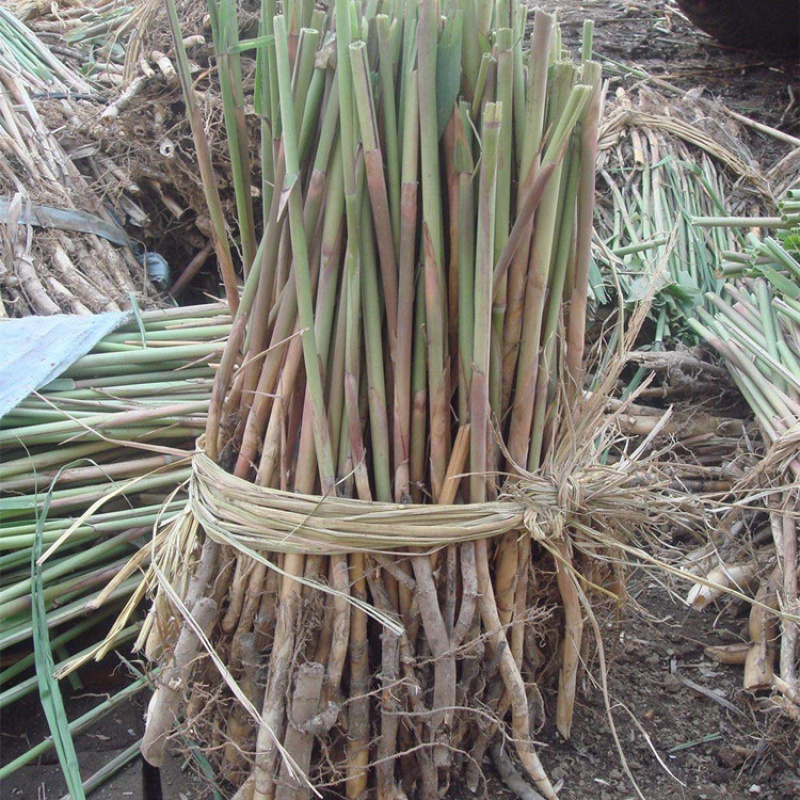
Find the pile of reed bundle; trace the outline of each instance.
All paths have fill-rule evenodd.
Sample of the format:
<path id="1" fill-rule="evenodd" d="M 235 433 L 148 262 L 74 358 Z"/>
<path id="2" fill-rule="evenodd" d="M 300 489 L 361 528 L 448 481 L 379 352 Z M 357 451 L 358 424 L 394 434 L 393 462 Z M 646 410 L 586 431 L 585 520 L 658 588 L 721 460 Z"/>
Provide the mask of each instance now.
<path id="1" fill-rule="evenodd" d="M 103 168 L 104 179 L 87 178 L 78 165 L 97 156 L 96 148 L 76 148 L 63 131 L 78 126 L 74 106 L 83 103 L 96 115 L 97 88 L 69 69 L 10 12 L 0 8 L 0 29 L 3 45 L 0 56 L 0 147 L 3 153 L 0 170 L 0 317 L 14 317 L 68 313 L 86 314 L 131 307 L 131 296 L 142 308 L 159 305 L 158 293 L 149 279 L 145 262 L 134 257 L 133 243 L 102 198 L 107 194 L 122 193 L 120 182 Z"/>
<path id="2" fill-rule="evenodd" d="M 616 356 L 622 326 L 613 324 L 619 317 L 633 317 L 635 308 L 644 303 L 649 309 L 634 347 L 627 354 L 628 367 L 617 390 L 620 397 L 637 396 L 620 422 L 622 430 L 630 436 L 645 436 L 658 427 L 661 440 L 675 443 L 669 456 L 671 474 L 689 491 L 722 491 L 733 486 L 763 455 L 762 438 L 731 376 L 715 351 L 691 325 L 700 310 L 711 311 L 724 282 L 720 268 L 727 252 L 744 249 L 748 231 L 733 225 L 705 224 L 734 214 L 756 226 L 777 208 L 769 184 L 741 137 L 738 125 L 720 106 L 692 94 L 675 98 L 663 81 L 653 80 L 658 89 L 644 85 L 626 91 L 621 89 L 609 100 L 598 143 L 598 170 L 593 273 L 590 279 L 592 301 L 597 309 L 592 332 L 598 357 L 597 374 L 603 376 L 605 362 Z"/>
<path id="3" fill-rule="evenodd" d="M 29 0 L 9 0 L 7 7 L 71 69 L 89 78 L 93 84 L 107 90 L 112 94 L 117 90 L 124 92 L 136 78 L 150 78 L 152 69 L 171 83 L 177 78 L 170 56 L 171 42 L 163 3 L 137 0 L 70 0 L 68 5 L 53 7 Z M 206 35 L 210 34 L 207 5 L 203 0 L 178 0 L 177 6 L 187 47 L 207 49 Z M 253 12 L 243 7 L 242 18 L 253 17 Z"/>
<path id="4" fill-rule="evenodd" d="M 68 8 L 14 0 L 7 5 L 34 34 L 39 47 L 56 59 L 65 75 L 78 75 L 81 85 L 49 83 L 46 90 L 36 90 L 35 105 L 85 179 L 128 234 L 141 262 L 143 249 L 159 254 L 145 261 L 158 288 L 183 302 L 200 302 L 203 295 L 220 296 L 211 224 L 201 181 L 193 155 L 191 130 L 182 108 L 180 88 L 165 7 L 162 2 L 71 2 Z M 205 0 L 179 0 L 178 11 L 194 80 L 195 96 L 206 118 L 209 143 L 214 155 L 216 178 L 227 217 L 235 229 L 235 200 L 222 113 L 219 81 L 212 53 L 210 24 Z M 255 55 L 244 52 L 244 81 L 253 92 Z M 242 26 L 257 24 L 257 14 L 243 6 L 239 15 Z M 256 169 L 249 179 L 255 196 L 261 191 L 261 176 Z M 260 125 L 255 115 L 247 115 L 254 136 Z"/>
<path id="5" fill-rule="evenodd" d="M 588 24 L 580 63 L 563 52 L 554 18 L 537 10 L 526 50 L 528 8 L 519 2 L 403 1 L 362 5 L 340 0 L 326 13 L 309 3 L 263 4 L 258 34 L 240 38 L 235 1 L 215 0 L 210 6 L 237 209 L 236 230 L 246 280 L 239 296 L 213 161 L 174 4 L 168 4 L 178 69 L 213 228 L 218 261 L 235 321 L 217 372 L 205 435 L 197 444 L 188 509 L 161 532 L 147 578 L 158 582 L 144 649 L 161 665 L 141 752 L 158 766 L 176 722 L 189 731 L 239 798 L 298 798 L 329 789 L 353 798 L 439 797 L 459 771 L 472 789 L 480 784 L 485 754 L 491 753 L 506 776 L 522 771 L 541 797 L 557 797 L 533 742 L 543 706 L 538 685 L 558 677 L 555 723 L 561 736 L 570 736 L 578 675 L 594 623 L 591 598 L 623 590 L 610 556 L 647 521 L 663 526 L 686 524 L 680 507 L 642 445 L 612 466 L 602 462 L 615 426 L 603 413 L 614 371 L 583 403 L 584 354 L 601 84 Z M 242 53 L 255 50 L 257 78 L 252 98 L 242 88 Z M 264 179 L 260 196 L 250 190 L 254 162 Z M 259 115 L 259 137 L 250 140 L 249 109 Z"/>
<path id="6" fill-rule="evenodd" d="M 800 718 L 800 664 L 798 580 L 800 561 L 798 554 L 797 516 L 800 500 L 797 489 L 800 466 L 797 447 L 797 428 L 800 410 L 800 191 L 790 191 L 780 203 L 779 216 L 759 222 L 772 228 L 774 235 L 760 238 L 751 233 L 747 250 L 725 254 L 721 272 L 729 278 L 720 294 L 709 296 L 714 312 L 703 312 L 693 326 L 721 355 L 726 366 L 753 413 L 768 447 L 762 461 L 734 487 L 735 504 L 727 525 L 737 522 L 737 512 L 755 505 L 769 512 L 768 544 L 741 553 L 733 563 L 709 555 L 699 573 L 707 582 L 694 587 L 689 596 L 690 603 L 701 610 L 729 590 L 753 597 L 745 648 L 740 648 L 738 663 L 744 663 L 744 687 L 751 690 L 772 690 L 772 700 L 794 719 Z M 696 221 L 702 225 L 750 226 L 751 219 L 730 217 Z"/>
<path id="7" fill-rule="evenodd" d="M 28 396 L 0 419 L 0 584 L 0 709 L 37 688 L 31 640 L 36 636 L 31 613 L 34 600 L 31 559 L 37 536 L 43 551 L 41 592 L 52 649 L 60 676 L 74 669 L 98 652 L 87 631 L 101 644 L 110 628 L 109 614 L 126 606 L 135 609 L 146 588 L 126 570 L 136 570 L 136 554 L 160 521 L 172 519 L 183 507 L 186 496 L 181 487 L 188 478 L 195 437 L 204 430 L 215 368 L 230 326 L 230 315 L 221 305 L 144 312 L 105 337 L 52 382 Z M 127 627 L 113 630 L 105 651 L 134 639 L 142 624 L 134 619 Z M 89 613 L 105 600 L 108 606 Z M 75 651 L 76 642 L 82 642 L 80 654 Z"/>
<path id="8" fill-rule="evenodd" d="M 594 280 L 596 302 L 613 307 L 621 300 L 629 310 L 642 300 L 651 302 L 651 313 L 640 342 L 641 350 L 657 352 L 695 346 L 701 340 L 688 323 L 699 307 L 711 308 L 705 294 L 718 292 L 722 284 L 718 271 L 720 253 L 743 248 L 746 232 L 732 227 L 697 227 L 692 220 L 727 214 L 762 216 L 773 212 L 776 203 L 767 181 L 738 133 L 737 124 L 708 102 L 691 96 L 673 98 L 653 88 L 642 87 L 627 92 L 620 89 L 609 104 L 599 139 L 595 256 L 597 264 Z M 645 364 L 632 382 L 636 386 L 649 371 Z M 695 386 L 694 399 L 698 399 L 705 387 Z"/>

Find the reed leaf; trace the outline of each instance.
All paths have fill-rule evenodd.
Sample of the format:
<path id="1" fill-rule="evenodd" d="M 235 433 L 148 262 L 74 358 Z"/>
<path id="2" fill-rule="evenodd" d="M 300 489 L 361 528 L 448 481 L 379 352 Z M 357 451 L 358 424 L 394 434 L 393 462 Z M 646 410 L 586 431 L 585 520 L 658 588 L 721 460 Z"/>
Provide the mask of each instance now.
<path id="1" fill-rule="evenodd" d="M 69 792 L 75 800 L 85 799 L 78 761 L 60 688 L 53 676 L 55 666 L 51 649 L 44 595 L 42 568 L 39 561 L 41 555 L 43 526 L 48 516 L 52 491 L 57 480 L 57 476 L 45 496 L 37 521 L 37 530 L 31 558 L 32 602 L 31 614 L 34 633 L 33 637 L 36 673 L 38 678 L 40 698 Z"/>

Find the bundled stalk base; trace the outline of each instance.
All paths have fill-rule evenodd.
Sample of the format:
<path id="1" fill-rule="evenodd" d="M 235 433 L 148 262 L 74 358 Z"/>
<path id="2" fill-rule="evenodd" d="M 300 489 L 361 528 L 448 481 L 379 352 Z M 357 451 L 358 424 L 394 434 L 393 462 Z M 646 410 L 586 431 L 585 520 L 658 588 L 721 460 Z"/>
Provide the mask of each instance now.
<path id="1" fill-rule="evenodd" d="M 345 791 L 358 779 L 360 795 L 372 790 L 379 796 L 436 796 L 458 771 L 476 789 L 489 745 L 500 746 L 508 724 L 509 746 L 542 796 L 556 796 L 532 745 L 535 732 L 543 724 L 540 688 L 559 675 L 555 720 L 561 735 L 569 737 L 580 660 L 586 656 L 585 622 L 602 598 L 593 591 L 602 587 L 612 595 L 622 593 L 624 550 L 646 528 L 682 525 L 696 506 L 668 488 L 669 480 L 653 464 L 627 461 L 601 468 L 588 447 L 571 463 L 564 450 L 540 472 L 509 479 L 494 502 L 453 505 L 378 503 L 331 496 L 304 495 L 260 486 L 226 473 L 201 450 L 194 457 L 190 507 L 165 529 L 159 557 L 147 576 L 161 581 L 149 622 L 165 669 L 149 711 L 143 753 L 159 765 L 176 716 L 182 714 L 195 737 L 220 751 L 207 753 L 221 775 L 247 797 L 256 796 L 260 751 L 272 755 L 263 777 L 276 793 L 310 795 L 311 788 Z M 299 556 L 314 567 L 296 575 L 297 595 L 278 596 L 288 563 Z M 269 692 L 276 677 L 274 659 L 282 652 L 287 660 L 280 691 L 288 700 L 278 716 Z M 620 421 L 602 414 L 580 431 L 606 439 Z M 511 576 L 496 572 L 510 538 L 519 551 Z M 169 561 L 173 541 L 192 554 L 181 566 Z M 362 757 L 354 766 L 353 725 L 361 724 Z M 502 609 L 497 599 L 507 596 L 505 581 L 513 583 L 512 606 Z M 201 628 L 211 651 L 197 659 Z M 387 731 L 400 752 L 385 756 Z M 184 637 L 193 641 L 191 656 L 185 656 Z M 280 617 L 291 609 L 291 630 Z M 209 618 L 221 599 L 223 613 Z"/>

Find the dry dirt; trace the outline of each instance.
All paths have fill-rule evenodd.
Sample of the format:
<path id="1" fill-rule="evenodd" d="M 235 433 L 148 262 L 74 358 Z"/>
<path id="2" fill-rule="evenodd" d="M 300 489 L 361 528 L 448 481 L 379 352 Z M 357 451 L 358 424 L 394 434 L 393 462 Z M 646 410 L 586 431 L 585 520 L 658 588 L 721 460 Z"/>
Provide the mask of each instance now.
<path id="1" fill-rule="evenodd" d="M 757 707 L 759 699 L 741 690 L 741 668 L 720 666 L 704 657 L 703 646 L 741 640 L 746 634 L 746 609 L 724 605 L 701 614 L 691 613 L 650 575 L 633 574 L 630 586 L 632 601 L 619 617 L 602 621 L 610 664 L 609 695 L 618 734 L 630 768 L 646 800 L 677 798 L 689 800 L 780 800 L 800 797 L 800 728 Z M 735 111 L 800 137 L 800 67 L 797 61 L 723 47 L 692 27 L 679 13 L 673 3 L 656 0 L 542 0 L 546 10 L 558 10 L 566 43 L 576 45 L 584 18 L 595 19 L 595 53 L 620 62 L 633 63 L 687 90 L 700 87 Z M 589 679 L 599 673 L 595 660 L 585 678 L 570 742 L 561 741 L 549 722 L 539 734 L 542 761 L 553 779 L 563 781 L 563 800 L 626 800 L 637 795 L 625 774 L 611 734 L 601 691 Z M 24 800 L 59 796 L 52 754 L 41 766 L 0 787 L 0 797 Z M 765 168 L 787 152 L 787 146 L 759 133 L 745 132 L 749 145 Z M 3 716 L 5 760 L 15 714 L 18 734 L 36 738 L 43 722 L 33 715 L 22 718 L 13 708 Z M 489 798 L 513 797 L 487 767 L 488 783 L 480 790 Z M 465 800 L 475 796 L 455 784 L 450 800 Z M 554 707 L 554 691 L 543 686 L 548 711 Z M 707 694 L 688 686 L 684 678 L 705 689 Z M 156 798 L 122 792 L 116 796 Z"/>
<path id="2" fill-rule="evenodd" d="M 721 45 L 688 22 L 672 0 L 544 0 L 532 4 L 557 13 L 566 44 L 578 46 L 584 19 L 595 21 L 594 51 L 596 55 L 631 67 L 642 67 L 650 74 L 668 81 L 685 90 L 703 89 L 707 96 L 719 100 L 735 112 L 800 138 L 800 63 L 796 57 L 735 49 Z M 765 170 L 792 148 L 759 133 L 745 130 L 742 134 Z M 613 77 L 611 90 L 621 82 L 628 88 L 635 82 L 634 78 Z"/>
<path id="3" fill-rule="evenodd" d="M 741 668 L 722 666 L 704 657 L 703 646 L 746 640 L 747 614 L 742 608 L 720 606 L 700 614 L 688 611 L 677 598 L 671 599 L 665 588 L 647 575 L 633 575 L 630 589 L 632 601 L 619 619 L 606 621 L 604 628 L 609 665 L 608 687 L 615 725 L 628 765 L 645 799 L 677 798 L 684 800 L 781 800 L 800 797 L 800 739 L 797 726 L 756 709 L 757 698 L 741 690 Z M 609 727 L 602 691 L 585 675 L 570 742 L 561 741 L 550 724 L 538 735 L 543 743 L 542 760 L 553 778 L 563 779 L 562 800 L 633 800 L 637 795 L 625 773 Z M 491 778 L 486 796 L 500 797 Z M 589 670 L 595 678 L 599 673 L 596 661 Z M 724 708 L 718 700 L 727 701 L 737 712 Z M 687 685 L 684 679 L 699 686 L 709 695 Z M 554 708 L 555 693 L 546 698 Z"/>

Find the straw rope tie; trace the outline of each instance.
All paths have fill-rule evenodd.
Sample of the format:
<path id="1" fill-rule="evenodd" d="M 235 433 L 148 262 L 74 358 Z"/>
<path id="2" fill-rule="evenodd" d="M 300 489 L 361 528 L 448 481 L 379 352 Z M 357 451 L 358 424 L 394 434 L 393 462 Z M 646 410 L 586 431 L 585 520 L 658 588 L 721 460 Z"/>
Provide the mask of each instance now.
<path id="1" fill-rule="evenodd" d="M 442 547 L 513 532 L 527 532 L 537 541 L 559 537 L 570 520 L 587 513 L 588 477 L 574 474 L 554 473 L 530 476 L 510 485 L 498 500 L 482 503 L 445 506 L 365 502 L 347 498 L 304 495 L 262 487 L 229 474 L 200 450 L 195 454 L 191 484 L 191 506 L 195 517 L 212 539 L 243 551 L 313 553 L 324 555 L 355 552 L 397 554 L 411 548 L 429 552 Z"/>
<path id="2" fill-rule="evenodd" d="M 560 537 L 564 528 L 573 518 L 587 513 L 586 504 L 587 491 L 583 480 L 577 475 L 571 473 L 531 477 L 521 480 L 513 494 L 521 500 L 525 507 L 523 515 L 524 526 L 535 541 Z M 550 490 L 546 493 L 553 499 L 549 503 L 543 502 L 542 489 L 545 485 Z"/>
<path id="3" fill-rule="evenodd" d="M 190 495 L 191 507 L 195 517 L 212 539 L 244 551 L 314 553 L 324 555 L 355 552 L 399 553 L 411 548 L 430 551 L 449 545 L 525 529 L 524 515 L 531 498 L 511 497 L 487 503 L 445 506 L 366 502 L 349 498 L 312 496 L 261 487 L 231 475 L 200 451 L 194 455 Z M 555 496 L 551 487 L 546 492 L 551 506 Z"/>
<path id="4" fill-rule="evenodd" d="M 572 473 L 558 481 L 557 487 L 558 509 L 563 517 L 566 519 L 584 512 L 585 496 L 583 482 Z"/>

